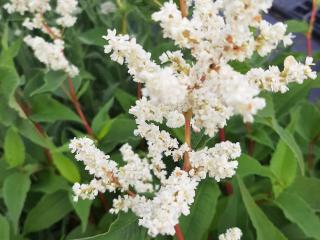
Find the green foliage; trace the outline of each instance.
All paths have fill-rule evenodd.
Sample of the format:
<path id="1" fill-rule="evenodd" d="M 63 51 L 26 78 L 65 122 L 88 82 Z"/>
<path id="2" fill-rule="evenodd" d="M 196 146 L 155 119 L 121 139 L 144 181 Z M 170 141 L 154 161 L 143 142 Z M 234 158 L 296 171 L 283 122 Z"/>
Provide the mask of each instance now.
<path id="1" fill-rule="evenodd" d="M 12 221 L 15 233 L 17 233 L 19 228 L 18 222 L 27 196 L 27 194 L 30 188 L 30 180 L 28 175 L 21 173 L 12 173 L 14 174 L 8 176 L 5 180 L 3 186 L 3 199 L 7 208 L 9 218 Z"/>
<path id="2" fill-rule="evenodd" d="M 0 216 L 0 239 L 7 240 L 11 239 L 10 238 L 10 231 L 9 224 L 6 218 L 1 215 Z"/>
<path id="3" fill-rule="evenodd" d="M 132 213 L 121 213 L 117 216 L 106 213 L 104 207 L 109 208 L 119 193 L 106 193 L 103 207 L 100 199 L 73 202 L 71 190 L 73 182 L 89 182 L 89 175 L 69 152 L 68 145 L 70 138 L 88 135 L 71 95 L 66 74 L 58 71 L 48 71 L 33 55 L 22 41 L 27 32 L 23 30 L 20 36 L 16 36 L 17 30 L 21 30 L 22 20 L 18 15 L 9 15 L 1 8 L 0 36 L 1 40 L 0 55 L 0 240 L 26 239 L 45 240 L 57 239 L 130 240 L 152 240 L 145 229 L 138 225 L 138 218 Z M 211 178 L 201 182 L 189 215 L 180 218 L 180 225 L 186 239 L 193 240 L 214 239 L 227 228 L 238 226 L 243 230 L 245 240 L 285 240 L 320 239 L 319 213 L 320 209 L 320 104 L 308 102 L 309 91 L 320 86 L 319 79 L 313 81 L 307 81 L 302 85 L 292 84 L 287 94 L 263 94 L 268 103 L 267 107 L 257 115 L 251 131 L 247 131 L 240 117 L 230 119 L 226 132 L 227 139 L 240 143 L 244 154 L 238 159 L 239 165 L 236 179 L 216 184 Z M 119 156 L 119 146 L 128 142 L 141 156 L 145 155 L 147 145 L 132 133 L 136 127 L 135 121 L 128 111 L 136 100 L 136 87 L 124 67 L 113 63 L 104 53 L 103 46 L 105 41 L 102 37 L 108 28 L 116 28 L 118 32 L 132 34 L 156 59 L 164 50 L 176 50 L 174 43 L 163 37 L 158 27 L 151 22 L 151 15 L 165 0 L 125 0 L 113 1 L 119 9 L 110 15 L 103 15 L 100 10 L 101 0 L 81 0 L 79 18 L 75 27 L 64 32 L 67 58 L 80 69 L 79 77 L 73 79 L 75 94 L 93 132 L 97 145 L 121 165 L 123 160 Z M 271 65 L 281 66 L 285 56 L 292 54 L 302 61 L 306 54 L 278 48 L 269 59 L 255 57 L 242 63 L 233 61 L 232 66 L 241 72 L 247 72 L 250 68 Z M 220 139 L 207 137 L 202 133 L 192 132 L 192 145 L 195 150 L 214 145 Z M 289 20 L 287 32 L 304 33 L 308 32 L 308 24 L 303 21 Z M 184 141 L 184 128 L 171 131 L 180 143 Z M 173 240 L 173 236 L 158 236 L 156 240 Z M 254 145 L 253 152 L 246 150 L 251 141 Z M 1 7 L 9 0 L 0 0 Z M 315 53 L 315 59 L 319 58 L 319 53 Z M 226 186 L 233 187 L 232 192 Z M 168 168 L 174 167 L 173 162 Z"/>
<path id="4" fill-rule="evenodd" d="M 72 210 L 72 206 L 69 201 L 68 194 L 63 191 L 57 191 L 57 192 L 43 196 L 40 200 L 30 211 L 27 216 L 24 227 L 24 233 L 36 232 L 47 228 L 51 226 L 60 220 L 68 214 Z"/>
<path id="5" fill-rule="evenodd" d="M 302 199 L 298 196 L 294 194 L 286 193 L 282 193 L 276 200 L 276 204 L 280 206 L 287 218 L 291 221 L 297 224 L 303 231 L 306 235 L 308 237 L 316 239 L 320 239 L 320 220 L 318 216 L 314 212 L 310 206 Z"/>
<path id="6" fill-rule="evenodd" d="M 62 154 L 54 153 L 52 153 L 52 157 L 53 163 L 56 167 L 57 169 L 63 177 L 72 183 L 79 182 L 80 180 L 80 174 L 78 169 L 74 162 Z"/>
<path id="7" fill-rule="evenodd" d="M 23 141 L 20 136 L 18 132 L 14 129 L 13 128 L 9 128 L 6 133 L 5 137 L 4 146 L 4 151 L 5 159 L 7 162 L 11 167 L 15 167 L 23 164 L 23 163 L 25 159 L 25 147 Z"/>
<path id="8" fill-rule="evenodd" d="M 185 239 L 194 240 L 200 239 L 199 240 L 203 239 L 208 236 L 208 231 L 211 224 L 215 215 L 216 210 L 217 202 L 220 192 L 217 186 L 211 179 L 207 179 L 200 183 L 198 188 L 196 197 L 192 207 L 190 211 L 190 215 L 181 218 L 181 227 L 185 236 Z"/>
<path id="9" fill-rule="evenodd" d="M 242 198 L 243 201 L 252 222 L 253 226 L 254 226 L 257 233 L 257 240 L 272 239 L 283 240 L 287 239 L 281 232 L 281 231 L 274 226 L 274 225 L 257 205 L 254 201 L 248 190 L 241 179 L 242 178 L 238 178 L 239 187 L 241 192 Z"/>
<path id="10" fill-rule="evenodd" d="M 128 213 L 120 213 L 117 219 L 112 223 L 108 232 L 103 234 L 102 234 L 92 237 L 80 239 L 83 240 L 114 240 L 127 239 L 138 240 L 145 239 L 146 237 L 146 230 L 138 226 L 138 220 L 136 216 L 132 213 Z"/>

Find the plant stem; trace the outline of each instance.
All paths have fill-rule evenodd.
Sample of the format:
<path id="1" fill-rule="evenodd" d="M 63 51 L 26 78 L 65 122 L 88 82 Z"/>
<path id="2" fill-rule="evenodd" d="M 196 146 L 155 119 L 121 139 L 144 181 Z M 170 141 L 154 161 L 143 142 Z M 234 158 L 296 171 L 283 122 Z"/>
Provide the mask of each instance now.
<path id="1" fill-rule="evenodd" d="M 185 141 L 188 145 L 191 151 L 192 146 L 191 145 L 191 125 L 192 111 L 190 108 L 190 110 L 185 113 L 184 112 L 185 122 Z M 188 171 L 186 172 L 190 171 L 191 167 L 189 152 L 185 152 L 184 155 L 184 157 L 183 170 Z M 187 17 L 188 13 L 187 4 L 186 5 L 186 0 L 180 0 L 180 9 L 182 17 Z M 178 240 L 184 240 L 184 235 L 179 224 L 178 224 L 174 227 L 175 229 L 176 236 Z"/>
<path id="2" fill-rule="evenodd" d="M 80 102 L 78 100 L 74 87 L 73 83 L 71 78 L 68 78 L 69 89 L 70 91 L 71 100 L 81 120 L 83 125 L 85 128 L 87 133 L 92 137 L 94 137 L 94 135 L 93 131 L 90 126 L 82 110 Z"/>
<path id="3" fill-rule="evenodd" d="M 28 105 L 22 102 L 19 102 L 17 99 L 17 102 L 20 107 L 24 113 L 27 118 L 32 114 L 31 109 Z M 44 130 L 40 124 L 40 123 L 31 121 L 36 129 L 38 134 L 43 137 L 46 138 L 47 136 Z M 45 156 L 47 157 L 48 163 L 50 165 L 52 165 L 52 157 L 49 149 L 45 148 L 44 151 Z"/>
<path id="4" fill-rule="evenodd" d="M 191 140 L 191 126 L 192 110 L 190 110 L 184 113 L 185 121 L 185 143 L 189 146 L 190 150 L 192 149 Z M 187 172 L 191 170 L 191 166 L 189 152 L 185 152 L 184 155 L 184 157 L 183 170 L 187 171 Z"/>
<path id="5" fill-rule="evenodd" d="M 122 21 L 121 26 L 122 24 L 121 29 L 122 34 L 126 34 L 127 32 L 127 20 L 126 13 L 123 13 L 122 18 L 122 19 L 121 23 Z"/>
<path id="6" fill-rule="evenodd" d="M 153 0 L 153 3 L 158 6 L 161 7 L 163 5 L 157 0 Z"/>
<path id="7" fill-rule="evenodd" d="M 98 194 L 99 200 L 103 208 L 106 212 L 109 210 L 109 207 L 106 199 L 104 195 L 104 193 L 103 195 L 100 191 Z"/>
<path id="8" fill-rule="evenodd" d="M 225 133 L 225 132 L 224 128 L 223 128 L 219 130 L 219 134 L 220 142 L 222 142 L 226 140 Z"/>
<path id="9" fill-rule="evenodd" d="M 142 83 L 140 82 L 138 82 L 137 87 L 137 98 L 140 99 L 142 98 Z"/>
<path id="10" fill-rule="evenodd" d="M 178 223 L 174 228 L 175 228 L 176 236 L 178 240 L 184 240 L 184 236 L 180 226 Z"/>
<path id="11" fill-rule="evenodd" d="M 180 9 L 182 17 L 187 17 L 188 13 L 188 7 L 186 1 L 187 0 L 179 0 L 180 5 Z"/>
<path id="12" fill-rule="evenodd" d="M 308 56 L 312 56 L 313 54 L 312 37 L 313 32 L 314 30 L 314 26 L 316 18 L 317 11 L 316 0 L 312 0 L 312 7 L 311 16 L 310 18 L 309 29 L 306 35 L 307 41 L 307 50 Z"/>
<path id="13" fill-rule="evenodd" d="M 307 52 L 308 56 L 312 56 L 313 54 L 312 37 L 314 29 L 315 20 L 316 20 L 317 9 L 316 0 L 312 0 L 312 8 L 309 26 L 309 29 L 306 35 L 307 43 Z M 309 172 L 311 172 L 314 164 L 314 155 L 313 150 L 314 152 L 314 146 L 319 139 L 320 138 L 320 134 L 319 136 L 317 136 L 313 139 L 310 142 L 308 146 L 308 158 L 307 156 L 308 168 Z"/>
<path id="14" fill-rule="evenodd" d="M 309 172 L 311 172 L 314 165 L 314 146 L 320 139 L 320 134 L 318 135 L 310 141 L 309 145 L 308 146 L 308 156 L 307 160 L 308 164 L 308 168 Z"/>
<path id="15" fill-rule="evenodd" d="M 66 89 L 65 89 L 63 84 L 63 89 L 66 93 L 66 94 L 70 99 L 76 111 L 79 116 L 84 127 L 88 135 L 89 135 L 93 138 L 95 138 L 93 131 L 88 122 L 82 110 L 82 108 L 77 96 L 75 90 L 71 77 L 68 76 L 69 93 Z M 54 40 L 59 39 L 61 39 L 61 37 L 56 35 L 45 20 L 43 20 L 43 25 L 52 39 Z M 99 192 L 98 194 L 100 202 L 105 211 L 108 211 L 109 209 L 107 201 L 105 197 L 102 193 Z M 45 149 L 48 160 L 52 162 L 51 157 L 49 150 Z M 37 127 L 38 131 L 41 132 L 39 126 Z"/>
<path id="16" fill-rule="evenodd" d="M 226 182 L 225 185 L 225 190 L 227 195 L 231 195 L 233 192 L 233 187 L 231 183 L 230 182 Z M 222 142 L 226 141 L 226 138 L 225 129 L 223 128 L 219 130 L 219 134 L 220 142 Z"/>
<path id="17" fill-rule="evenodd" d="M 248 153 L 249 156 L 253 156 L 255 143 L 251 138 L 250 140 L 249 138 L 247 147 Z M 245 125 L 247 132 L 247 134 L 251 134 L 253 130 L 252 128 L 252 124 L 250 123 L 246 123 Z"/>

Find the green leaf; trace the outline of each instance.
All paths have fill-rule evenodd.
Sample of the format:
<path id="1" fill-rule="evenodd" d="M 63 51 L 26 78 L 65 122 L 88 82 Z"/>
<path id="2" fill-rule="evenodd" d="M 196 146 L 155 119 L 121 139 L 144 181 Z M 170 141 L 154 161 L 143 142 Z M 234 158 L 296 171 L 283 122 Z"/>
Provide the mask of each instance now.
<path id="1" fill-rule="evenodd" d="M 97 46 L 102 47 L 107 43 L 102 37 L 107 34 L 106 29 L 106 28 L 99 27 L 97 28 L 91 29 L 87 31 L 80 34 L 78 38 L 84 44 L 89 45 L 93 45 Z"/>
<path id="2" fill-rule="evenodd" d="M 24 143 L 19 134 L 14 128 L 9 128 L 7 131 L 5 138 L 4 147 L 5 160 L 6 160 L 8 164 L 12 167 L 20 166 L 24 163 L 25 157 L 25 148 Z"/>
<path id="3" fill-rule="evenodd" d="M 267 146 L 272 149 L 274 149 L 274 144 L 269 134 L 264 129 L 260 128 L 255 128 L 251 136 L 250 134 L 250 138 L 255 141 L 263 145 Z"/>
<path id="4" fill-rule="evenodd" d="M 291 84 L 290 87 L 290 91 L 284 94 L 274 94 L 275 109 L 277 114 L 281 117 L 282 116 L 288 114 L 287 108 L 288 109 L 292 108 L 294 103 L 298 103 L 301 99 L 306 99 L 310 92 L 311 87 L 317 82 L 320 82 L 317 80 L 315 81 L 306 81 L 302 84 L 304 85 L 296 84 Z"/>
<path id="5" fill-rule="evenodd" d="M 124 143 L 136 138 L 133 134 L 135 127 L 136 129 L 136 124 L 134 120 L 132 119 L 125 118 L 121 117 L 116 117 L 118 118 L 112 119 L 111 125 L 108 128 L 107 134 L 104 137 L 102 143 L 101 141 L 101 145 L 106 152 L 108 152 L 115 148 L 117 144 Z"/>
<path id="6" fill-rule="evenodd" d="M 19 131 L 19 133 L 32 142 L 38 145 L 48 149 L 55 149 L 55 147 L 54 145 L 48 137 L 42 135 L 36 127 L 33 122 L 28 119 L 17 119 L 14 124 Z"/>
<path id="7" fill-rule="evenodd" d="M 240 177 L 237 177 L 242 198 L 245 206 L 250 217 L 252 223 L 256 231 L 257 235 L 257 240 L 268 240 L 272 239 L 277 240 L 286 240 L 286 237 L 281 233 L 279 229 L 277 229 L 264 213 L 256 204 L 254 200 L 251 196 L 245 185 Z"/>
<path id="8" fill-rule="evenodd" d="M 9 217 L 13 224 L 16 234 L 18 231 L 18 222 L 28 193 L 30 186 L 31 183 L 28 175 L 21 173 L 14 173 L 5 179 L 3 187 L 3 195 L 4 201 L 7 207 Z"/>
<path id="9" fill-rule="evenodd" d="M 297 224 L 303 231 L 306 235 L 308 237 L 320 240 L 320 221 L 318 216 L 314 212 L 310 206 L 301 198 L 297 195 L 284 192 L 277 198 L 275 202 L 283 211 L 286 217 L 291 221 Z"/>
<path id="10" fill-rule="evenodd" d="M 271 171 L 278 177 L 275 181 L 273 178 L 273 190 L 276 197 L 285 189 L 292 184 L 294 180 L 297 175 L 298 165 L 300 162 L 300 170 L 302 165 L 304 169 L 304 162 L 301 151 L 294 138 L 293 135 L 297 127 L 298 120 L 300 113 L 295 107 L 290 113 L 291 117 L 291 121 L 286 130 L 283 130 L 280 126 L 278 132 L 280 132 L 280 141 L 279 141 L 275 152 L 272 157 L 271 161 L 270 166 Z M 288 139 L 283 138 L 287 136 L 281 136 L 281 131 L 287 134 Z M 278 125 L 277 124 L 276 120 L 274 124 Z"/>
<path id="11" fill-rule="evenodd" d="M 273 154 L 271 161 L 270 166 L 271 171 L 278 177 L 272 181 L 274 193 L 277 196 L 285 189 L 292 184 L 296 176 L 298 165 L 297 167 L 297 162 L 292 151 L 291 150 L 282 140 L 280 140 L 277 146 L 276 150 Z"/>
<path id="12" fill-rule="evenodd" d="M 320 179 L 314 178 L 301 177 L 297 177 L 294 182 L 286 191 L 287 192 L 298 195 L 299 196 L 309 205 L 315 210 L 319 212 L 320 212 Z"/>
<path id="13" fill-rule="evenodd" d="M 287 146 L 292 152 L 294 157 L 298 163 L 302 175 L 304 175 L 305 171 L 305 165 L 302 153 L 299 146 L 298 145 L 293 136 L 289 131 L 282 128 L 278 123 L 275 118 L 268 118 L 262 119 L 258 118 L 258 121 L 272 128 L 279 136 L 283 143 L 287 145 Z"/>
<path id="14" fill-rule="evenodd" d="M 299 111 L 297 127 L 297 132 L 307 141 L 311 141 L 315 139 L 320 133 L 319 123 L 320 121 L 320 110 L 313 104 L 305 101 L 301 103 L 299 107 Z"/>
<path id="15" fill-rule="evenodd" d="M 190 211 L 190 215 L 186 216 L 182 216 L 180 220 L 180 224 L 186 240 L 202 240 L 208 233 L 211 223 L 213 220 L 216 210 L 217 201 L 220 194 L 220 190 L 219 189 L 212 179 L 206 179 L 199 184 L 195 200 L 192 206 Z"/>
<path id="16" fill-rule="evenodd" d="M 80 174 L 78 169 L 74 162 L 65 156 L 65 155 L 57 153 L 51 153 L 53 161 L 54 164 L 62 176 L 66 179 L 72 183 L 79 182 L 80 180 Z"/>
<path id="17" fill-rule="evenodd" d="M 50 71 L 45 75 L 44 80 L 44 85 L 32 92 L 31 95 L 32 96 L 36 94 L 46 93 L 51 92 L 53 92 L 60 87 L 63 82 L 67 79 L 67 75 L 62 71 Z"/>
<path id="18" fill-rule="evenodd" d="M 19 39 L 15 40 L 9 47 L 8 40 L 8 25 L 6 24 L 5 28 L 4 33 L 2 36 L 3 49 L 1 49 L 0 62 L 0 66 L 4 66 L 9 67 L 14 69 L 14 62 L 13 60 L 17 55 L 21 47 L 22 39 Z"/>
<path id="19" fill-rule="evenodd" d="M 50 194 L 60 190 L 66 190 L 66 191 L 70 190 L 70 186 L 66 180 L 61 176 L 57 175 L 51 171 L 42 171 L 37 174 L 37 180 L 32 186 L 32 191 L 46 193 L 46 194 Z"/>
<path id="20" fill-rule="evenodd" d="M 80 219 L 81 220 L 81 224 L 82 232 L 84 233 L 86 229 L 88 224 L 88 220 L 90 212 L 91 204 L 92 206 L 92 201 L 90 200 L 82 200 L 76 201 L 78 202 L 73 201 L 71 194 L 69 198 L 70 200 L 76 213 Z"/>
<path id="21" fill-rule="evenodd" d="M 110 119 L 109 114 L 109 112 L 114 103 L 114 99 L 112 98 L 100 109 L 98 113 L 94 118 L 92 122 L 92 128 L 95 134 L 98 135 L 101 130 L 108 121 Z"/>
<path id="22" fill-rule="evenodd" d="M 45 229 L 51 226 L 55 223 L 59 221 L 63 218 L 72 210 L 72 206 L 69 201 L 68 197 L 68 193 L 64 191 L 59 191 L 52 194 L 46 195 L 43 197 L 41 199 L 34 208 L 32 208 L 27 216 L 24 227 L 24 233 L 28 233 L 35 232 Z"/>
<path id="23" fill-rule="evenodd" d="M 0 75 L 1 73 L 0 82 L 0 122 L 1 122 L 6 125 L 10 125 L 12 121 L 15 117 L 15 113 L 17 112 L 21 115 L 19 116 L 24 116 L 24 115 L 17 103 L 14 95 L 16 90 L 19 85 L 20 81 L 20 79 L 17 73 L 14 68 L 6 66 L 0 66 Z"/>
<path id="24" fill-rule="evenodd" d="M 0 239 L 3 240 L 10 240 L 10 227 L 8 222 L 6 218 L 1 215 L 0 216 Z"/>
<path id="25" fill-rule="evenodd" d="M 239 165 L 238 169 L 237 170 L 237 174 L 242 177 L 245 177 L 251 175 L 257 175 L 270 178 L 270 179 L 274 179 L 275 177 L 268 167 L 264 166 L 261 165 L 260 162 L 246 154 L 242 154 L 240 158 L 238 159 Z"/>
<path id="26" fill-rule="evenodd" d="M 135 97 L 120 89 L 118 89 L 115 93 L 116 100 L 120 103 L 121 107 L 123 108 L 125 112 L 128 112 L 132 105 L 133 106 L 137 100 L 136 97 Z"/>
<path id="27" fill-rule="evenodd" d="M 298 20 L 289 20 L 284 23 L 286 23 L 288 27 L 287 28 L 287 32 L 300 33 L 307 33 L 309 29 L 309 26 L 307 22 Z"/>
<path id="28" fill-rule="evenodd" d="M 44 94 L 42 95 L 37 95 L 33 97 L 32 97 L 31 101 L 32 109 L 32 113 L 30 117 L 33 120 L 37 122 L 47 122 L 54 123 L 55 121 L 66 120 L 81 122 L 80 118 L 71 110 L 67 107 L 54 99 L 49 96 L 51 95 Z"/>
<path id="29" fill-rule="evenodd" d="M 83 238 L 80 240 L 123 240 L 127 239 L 134 240 L 140 240 L 145 239 L 146 235 L 146 230 L 138 225 L 138 220 L 136 216 L 131 212 L 127 213 L 120 213 L 117 219 L 112 223 L 108 232 L 106 233 L 87 238 Z"/>

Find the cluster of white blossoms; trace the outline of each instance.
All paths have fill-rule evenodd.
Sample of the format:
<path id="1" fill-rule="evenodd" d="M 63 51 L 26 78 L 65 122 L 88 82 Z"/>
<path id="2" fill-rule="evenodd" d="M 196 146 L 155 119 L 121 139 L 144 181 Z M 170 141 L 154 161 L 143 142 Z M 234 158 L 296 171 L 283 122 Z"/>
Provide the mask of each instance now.
<path id="1" fill-rule="evenodd" d="M 45 35 L 49 35 L 52 40 L 51 42 L 45 40 L 45 38 L 38 36 L 33 37 L 29 35 L 24 38 L 25 43 L 32 48 L 37 59 L 44 64 L 45 64 L 48 69 L 53 70 L 61 70 L 67 73 L 70 77 L 74 77 L 79 74 L 78 68 L 70 63 L 64 55 L 64 42 L 62 36 L 63 30 L 74 25 L 76 21 L 75 15 L 78 11 L 78 0 L 60 0 L 54 1 L 57 5 L 53 8 L 53 1 L 48 0 L 9 0 L 11 1 L 3 6 L 9 14 L 17 13 L 25 17 L 22 25 L 30 31 L 37 29 L 44 33 Z M 56 18 L 54 19 L 55 25 L 51 26 L 50 27 L 46 18 L 50 11 L 50 16 L 53 12 Z"/>
<path id="2" fill-rule="evenodd" d="M 235 175 L 235 171 L 238 166 L 238 161 L 230 161 L 230 159 L 235 159 L 241 156 L 241 149 L 239 143 L 235 144 L 228 142 L 223 142 L 218 144 L 217 144 L 212 148 L 205 148 L 201 150 L 197 151 L 193 151 L 189 153 L 190 157 L 191 164 L 193 167 L 189 174 L 195 178 L 203 179 L 206 178 L 207 174 L 218 182 L 222 179 L 231 177 Z"/>
<path id="3" fill-rule="evenodd" d="M 240 240 L 242 235 L 242 233 L 240 229 L 238 228 L 230 228 L 232 229 L 228 229 L 226 233 L 219 236 L 219 240 Z"/>
<path id="4" fill-rule="evenodd" d="M 150 235 L 154 237 L 159 234 L 174 235 L 175 231 L 174 226 L 179 223 L 179 217 L 182 215 L 188 215 L 190 212 L 190 205 L 193 203 L 195 195 L 195 190 L 198 184 L 196 180 L 191 178 L 186 171 L 181 170 L 180 168 L 176 168 L 168 178 L 163 181 L 160 188 L 152 199 L 147 199 L 146 197 L 137 195 L 131 197 L 126 195 L 115 200 L 111 212 L 117 213 L 121 210 L 127 212 L 130 208 L 139 218 L 139 224 L 147 228 Z"/>
<path id="5" fill-rule="evenodd" d="M 153 19 L 161 24 L 164 36 L 173 39 L 177 46 L 191 53 L 192 59 L 185 59 L 182 51 L 166 52 L 161 55 L 159 64 L 151 58 L 151 54 L 138 44 L 135 38 L 131 38 L 127 35 L 117 35 L 115 30 L 108 30 L 108 34 L 103 38 L 107 40 L 105 52 L 111 55 L 111 59 L 121 64 L 126 64 L 134 81 L 143 84 L 142 96 L 128 112 L 136 118 L 137 128 L 133 134 L 140 136 L 146 140 L 148 150 L 143 159 L 128 145 L 124 145 L 121 149 L 124 164 L 118 165 L 94 146 L 93 141 L 85 138 L 72 140 L 70 147 L 76 154 L 76 159 L 84 162 L 88 171 L 94 176 L 94 180 L 88 184 L 75 184 L 74 189 L 75 198 L 92 198 L 100 192 L 118 190 L 123 194 L 113 201 L 112 213 L 131 210 L 138 216 L 140 225 L 146 227 L 150 236 L 163 235 L 173 235 L 181 215 L 188 215 L 195 196 L 195 192 L 200 180 L 209 177 L 219 181 L 232 177 L 235 173 L 238 165 L 236 158 L 241 155 L 240 143 L 222 142 L 210 148 L 193 150 L 190 141 L 190 126 L 196 132 L 202 132 L 210 137 L 214 137 L 219 129 L 225 127 L 229 119 L 235 115 L 242 115 L 245 122 L 253 122 L 255 114 L 266 105 L 265 100 L 259 96 L 260 91 L 286 92 L 290 82 L 300 83 L 309 78 L 315 79 L 316 75 L 311 69 L 312 59 L 308 57 L 305 64 L 300 63 L 290 56 L 285 60 L 283 72 L 273 65 L 266 70 L 260 68 L 252 69 L 244 74 L 237 71 L 229 64 L 232 60 L 243 61 L 251 57 L 255 52 L 264 57 L 282 43 L 286 46 L 292 44 L 291 35 L 286 35 L 286 26 L 280 23 L 273 25 L 263 20 L 261 14 L 271 8 L 272 0 L 196 0 L 187 2 L 194 7 L 190 18 L 183 17 L 176 4 L 172 1 L 166 2 L 160 10 L 152 15 Z M 185 126 L 186 142 L 182 143 L 163 128 L 164 124 L 169 128 L 179 128 Z M 234 228 L 219 236 L 219 240 L 239 240 L 242 234 L 240 229 Z M 183 159 L 185 164 L 170 171 L 165 167 L 169 158 L 178 163 Z"/>

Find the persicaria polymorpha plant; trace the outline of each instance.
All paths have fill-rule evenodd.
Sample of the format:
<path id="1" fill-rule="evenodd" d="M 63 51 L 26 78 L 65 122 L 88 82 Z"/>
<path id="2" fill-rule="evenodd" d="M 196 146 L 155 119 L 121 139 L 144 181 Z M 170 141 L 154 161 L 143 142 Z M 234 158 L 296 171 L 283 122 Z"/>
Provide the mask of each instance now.
<path id="1" fill-rule="evenodd" d="M 291 56 L 285 58 L 283 70 L 273 65 L 267 69 L 257 68 L 250 69 L 247 73 L 240 73 L 231 66 L 231 61 L 244 61 L 257 54 L 263 57 L 268 55 L 280 44 L 287 46 L 292 44 L 292 36 L 286 33 L 286 25 L 281 23 L 270 24 L 261 17 L 271 6 L 272 0 L 195 0 L 188 3 L 193 12 L 190 18 L 171 1 L 165 3 L 160 10 L 152 15 L 153 20 L 160 23 L 164 37 L 172 39 L 181 51 L 166 51 L 160 57 L 159 62 L 152 60 L 151 55 L 138 44 L 135 38 L 131 38 L 127 35 L 117 35 L 116 30 L 109 30 L 105 37 L 107 41 L 105 52 L 111 55 L 112 60 L 128 66 L 128 71 L 135 82 L 143 85 L 142 96 L 129 111 L 136 119 L 137 127 L 134 134 L 145 138 L 147 145 L 147 153 L 143 157 L 133 151 L 132 147 L 126 144 L 120 149 L 125 165 L 120 165 L 94 146 L 94 141 L 86 137 L 72 140 L 70 146 L 78 161 L 83 161 L 93 180 L 87 184 L 75 184 L 73 188 L 75 199 L 93 199 L 101 192 L 121 192 L 118 198 L 114 199 L 112 213 L 132 211 L 138 216 L 140 225 L 148 229 L 149 236 L 174 235 L 181 216 L 189 214 L 200 181 L 208 177 L 220 181 L 235 175 L 238 164 L 236 160 L 241 154 L 240 144 L 227 141 L 220 142 L 211 148 L 193 149 L 191 145 L 191 131 L 198 132 L 202 131 L 210 137 L 214 137 L 220 129 L 225 127 L 232 116 L 241 115 L 246 123 L 253 122 L 255 114 L 266 106 L 265 100 L 259 96 L 261 91 L 284 92 L 288 91 L 288 84 L 294 82 L 301 83 L 307 79 L 314 79 L 317 75 L 311 70 L 312 58 L 307 58 L 305 63 L 300 63 Z M 168 129 L 185 127 L 185 142 L 181 143 L 162 127 L 164 123 Z M 218 237 L 222 240 L 233 240 L 240 239 L 242 234 L 239 228 L 233 228 Z M 171 158 L 177 166 L 169 172 L 163 158 Z M 191 59 L 185 58 L 182 51 L 190 51 Z"/>

